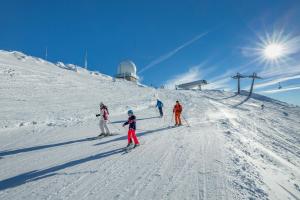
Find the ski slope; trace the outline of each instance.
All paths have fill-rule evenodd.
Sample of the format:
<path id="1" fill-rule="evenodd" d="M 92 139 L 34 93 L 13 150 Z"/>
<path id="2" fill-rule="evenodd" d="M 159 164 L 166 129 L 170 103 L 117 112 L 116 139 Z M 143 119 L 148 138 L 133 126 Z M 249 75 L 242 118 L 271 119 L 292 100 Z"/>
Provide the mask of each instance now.
<path id="1" fill-rule="evenodd" d="M 91 72 L 73 65 L 55 64 L 17 52 L 0 51 L 0 199 L 10 200 L 23 199 L 178 199 L 300 199 L 300 108 L 262 96 L 256 95 L 252 98 L 248 99 L 243 95 L 219 91 L 178 91 L 163 89 L 155 89 L 112 78 L 97 72 Z M 137 135 L 142 145 L 126 154 L 123 149 L 127 143 L 127 129 L 122 127 L 122 123 L 127 119 L 126 113 L 128 109 L 133 109 L 137 118 Z M 98 120 L 95 116 L 101 101 L 108 106 L 110 113 L 109 128 L 115 135 L 96 140 L 90 140 L 99 134 Z M 183 121 L 185 126 L 173 128 L 172 107 L 177 99 L 181 102 L 184 110 L 183 115 L 190 125 Z M 157 97 L 163 100 L 165 116 L 161 119 L 155 107 Z M 261 109 L 263 103 L 265 108 Z"/>

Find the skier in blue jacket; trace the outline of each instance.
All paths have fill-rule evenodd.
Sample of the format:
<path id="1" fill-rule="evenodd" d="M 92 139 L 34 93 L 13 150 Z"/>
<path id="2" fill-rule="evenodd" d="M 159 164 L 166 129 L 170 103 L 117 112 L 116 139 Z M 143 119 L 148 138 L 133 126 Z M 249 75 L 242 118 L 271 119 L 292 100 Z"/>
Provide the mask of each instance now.
<path id="1" fill-rule="evenodd" d="M 159 109 L 160 117 L 163 117 L 163 112 L 162 107 L 163 109 L 163 104 L 158 98 L 157 101 L 156 107 Z"/>

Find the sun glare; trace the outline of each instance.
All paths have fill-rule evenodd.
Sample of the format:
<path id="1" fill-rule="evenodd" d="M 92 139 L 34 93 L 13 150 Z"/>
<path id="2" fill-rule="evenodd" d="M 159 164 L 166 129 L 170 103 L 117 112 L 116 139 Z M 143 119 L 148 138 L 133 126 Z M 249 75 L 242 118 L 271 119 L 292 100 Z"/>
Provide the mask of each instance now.
<path id="1" fill-rule="evenodd" d="M 254 62 L 258 62 L 263 64 L 265 66 L 281 66 L 288 63 L 292 61 L 295 56 L 299 54 L 300 50 L 300 35 L 292 35 L 291 33 L 287 33 L 283 30 L 279 30 L 270 33 L 266 32 L 262 34 L 257 34 L 258 40 L 254 43 L 252 47 L 248 47 L 243 49 L 244 55 L 250 56 L 254 58 Z"/>
<path id="2" fill-rule="evenodd" d="M 285 52 L 284 51 L 283 45 L 282 45 L 278 43 L 272 43 L 274 44 L 270 44 L 265 47 L 264 52 L 263 52 L 265 57 L 268 59 L 277 59 L 283 56 L 284 56 Z"/>

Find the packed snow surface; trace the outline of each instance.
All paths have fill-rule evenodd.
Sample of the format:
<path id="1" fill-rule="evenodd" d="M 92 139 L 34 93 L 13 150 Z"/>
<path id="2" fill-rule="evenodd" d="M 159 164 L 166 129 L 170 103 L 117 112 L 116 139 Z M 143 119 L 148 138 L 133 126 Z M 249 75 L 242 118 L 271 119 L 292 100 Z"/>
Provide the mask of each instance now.
<path id="1" fill-rule="evenodd" d="M 300 200 L 300 108 L 262 96 L 256 95 L 249 99 L 244 95 L 220 91 L 179 91 L 146 87 L 122 80 L 117 80 L 97 72 L 91 72 L 75 65 L 55 64 L 17 52 L 0 51 L 0 199 L 11 200 L 23 199 L 27 200 L 36 199 L 104 199 L 160 199 L 274 199 L 278 200 L 291 199 Z M 128 153 L 123 152 L 127 142 L 127 129 L 122 127 L 122 123 L 127 119 L 126 111 L 132 109 L 137 117 L 137 133 L 141 146 Z M 90 139 L 99 134 L 99 120 L 95 116 L 99 111 L 99 102 L 103 102 L 109 107 L 110 121 L 108 126 L 115 135 L 95 140 Z M 172 108 L 176 100 L 180 101 L 183 107 L 184 126 L 173 128 Z M 161 119 L 155 106 L 157 97 L 163 101 L 165 115 Z"/>

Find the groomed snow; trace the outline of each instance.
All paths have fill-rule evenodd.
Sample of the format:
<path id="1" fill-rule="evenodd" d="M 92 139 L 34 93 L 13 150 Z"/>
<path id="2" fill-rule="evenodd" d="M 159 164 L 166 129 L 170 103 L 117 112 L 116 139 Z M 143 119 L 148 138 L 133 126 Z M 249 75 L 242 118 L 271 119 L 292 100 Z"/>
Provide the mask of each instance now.
<path id="1" fill-rule="evenodd" d="M 23 199 L 27 200 L 36 199 L 145 199 L 267 199 L 300 199 L 300 108 L 258 95 L 246 100 L 246 96 L 223 91 L 178 91 L 146 87 L 122 80 L 117 80 L 97 72 L 91 72 L 74 65 L 55 64 L 17 52 L 0 51 L 0 199 L 11 200 Z M 142 145 L 126 154 L 123 150 L 127 143 L 126 129 L 121 126 L 126 117 L 127 109 L 133 109 L 137 117 L 137 135 Z M 95 116 L 101 101 L 108 105 L 110 113 L 109 127 L 116 135 L 97 140 L 89 139 L 99 134 L 98 120 Z M 169 128 L 172 123 L 172 107 L 177 99 L 184 107 L 183 115 L 192 127 L 183 126 L 176 128 Z M 157 97 L 165 103 L 165 117 L 161 119 L 154 107 Z M 265 108 L 261 109 L 263 103 Z"/>

